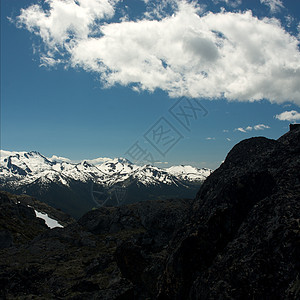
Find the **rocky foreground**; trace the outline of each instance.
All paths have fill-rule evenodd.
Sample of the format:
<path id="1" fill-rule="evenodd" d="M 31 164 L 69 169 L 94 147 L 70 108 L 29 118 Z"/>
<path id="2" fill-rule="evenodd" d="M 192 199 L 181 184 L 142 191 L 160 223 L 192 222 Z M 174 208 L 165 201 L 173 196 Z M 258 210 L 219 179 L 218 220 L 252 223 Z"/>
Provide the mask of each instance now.
<path id="1" fill-rule="evenodd" d="M 97 209 L 86 214 L 78 221 L 61 228 L 49 229 L 39 221 L 33 221 L 31 213 L 20 213 L 18 209 L 14 210 L 14 205 L 19 207 L 22 203 L 11 202 L 11 195 L 0 193 L 1 218 L 8 222 L 1 222 L 2 241 L 8 241 L 7 236 L 11 236 L 11 242 L 2 242 L 0 254 L 0 297 L 4 299 L 187 299 L 300 299 L 300 130 L 296 129 L 275 140 L 259 137 L 242 141 L 230 151 L 224 163 L 207 178 L 194 200 L 172 200 L 150 201 L 124 206 Z"/>

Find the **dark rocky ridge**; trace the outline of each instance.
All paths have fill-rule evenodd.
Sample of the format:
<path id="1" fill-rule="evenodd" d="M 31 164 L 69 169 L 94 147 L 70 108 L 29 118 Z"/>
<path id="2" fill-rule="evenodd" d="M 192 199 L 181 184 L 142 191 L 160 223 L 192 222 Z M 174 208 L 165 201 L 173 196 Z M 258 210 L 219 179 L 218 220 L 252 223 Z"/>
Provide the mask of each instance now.
<path id="1" fill-rule="evenodd" d="M 47 213 L 49 217 L 51 217 L 60 222 L 64 226 L 65 226 L 76 221 L 64 213 L 53 208 L 39 201 L 32 197 L 25 195 L 14 195 L 8 192 L 0 191 L 0 249 L 12 246 L 13 244 L 18 245 L 22 244 L 31 240 L 40 233 L 41 233 L 48 229 L 44 220 L 36 217 L 34 210 L 35 209 L 40 212 Z"/>
<path id="2" fill-rule="evenodd" d="M 299 238 L 300 196 L 300 129 L 286 134 L 277 141 L 267 139 L 262 137 L 245 140 L 236 145 L 228 154 L 225 161 L 205 182 L 194 200 L 190 222 L 176 237 L 172 242 L 170 253 L 160 289 L 161 299 L 214 299 L 219 298 L 230 299 L 283 299 L 299 297 L 299 272 L 300 242 Z"/>
<path id="3" fill-rule="evenodd" d="M 184 217 L 189 207 L 189 200 L 163 200 L 143 202 L 121 207 L 102 208 L 90 212 L 78 221 L 64 228 L 57 228 L 45 231 L 37 236 L 30 242 L 24 242 L 21 246 L 8 248 L 0 252 L 0 259 L 1 263 L 0 276 L 1 296 L 13 299 L 26 295 L 25 299 L 39 295 L 51 299 L 133 299 L 134 295 L 138 295 L 143 298 L 156 292 L 156 278 L 163 270 L 163 265 L 167 246 L 173 235 L 175 228 L 185 221 Z M 139 286 L 134 282 L 139 280 Z M 138 278 L 143 272 L 142 279 Z"/>
<path id="4" fill-rule="evenodd" d="M 300 299 L 300 204 L 300 129 L 296 128 L 276 141 L 261 137 L 245 140 L 236 145 L 229 153 L 225 161 L 204 183 L 194 200 L 169 200 L 144 202 L 116 208 L 102 208 L 89 212 L 77 222 L 66 227 L 38 232 L 33 240 L 25 240 L 19 245 L 12 245 L 0 252 L 0 275 L 1 297 L 11 299 L 198 299 Z"/>

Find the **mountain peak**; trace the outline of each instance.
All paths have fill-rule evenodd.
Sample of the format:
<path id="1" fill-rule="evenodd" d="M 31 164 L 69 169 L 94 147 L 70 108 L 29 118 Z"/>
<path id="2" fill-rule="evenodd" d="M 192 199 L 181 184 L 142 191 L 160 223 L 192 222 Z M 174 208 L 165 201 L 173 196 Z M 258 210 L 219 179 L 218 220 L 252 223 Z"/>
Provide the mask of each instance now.
<path id="1" fill-rule="evenodd" d="M 123 164 L 127 164 L 132 165 L 133 163 L 126 158 L 120 157 L 121 158 L 116 158 L 112 161 L 116 161 Z"/>

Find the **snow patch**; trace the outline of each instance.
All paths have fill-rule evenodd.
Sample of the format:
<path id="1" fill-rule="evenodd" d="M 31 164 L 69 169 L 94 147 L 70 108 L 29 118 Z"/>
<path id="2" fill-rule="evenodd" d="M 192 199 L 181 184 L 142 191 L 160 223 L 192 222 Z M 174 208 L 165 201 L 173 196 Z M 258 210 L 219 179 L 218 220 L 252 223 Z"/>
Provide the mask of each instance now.
<path id="1" fill-rule="evenodd" d="M 63 226 L 62 225 L 58 223 L 58 221 L 49 217 L 48 214 L 36 211 L 37 210 L 34 210 L 37 218 L 41 218 L 41 219 L 45 220 L 46 225 L 51 229 L 54 228 L 58 227 L 63 228 Z"/>

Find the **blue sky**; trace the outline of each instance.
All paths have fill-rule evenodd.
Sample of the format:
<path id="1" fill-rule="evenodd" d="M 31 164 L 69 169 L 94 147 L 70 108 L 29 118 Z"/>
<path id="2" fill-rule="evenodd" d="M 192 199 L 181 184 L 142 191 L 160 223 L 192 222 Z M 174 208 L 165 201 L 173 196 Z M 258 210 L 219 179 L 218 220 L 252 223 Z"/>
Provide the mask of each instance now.
<path id="1" fill-rule="evenodd" d="M 24 0 L 1 0 L 1 149 L 17 151 L 36 150 L 47 156 L 57 155 L 76 160 L 104 157 L 126 157 L 130 160 L 139 163 L 156 162 L 156 166 L 165 167 L 178 164 L 189 164 L 200 167 L 216 168 L 235 144 L 243 139 L 255 136 L 264 136 L 276 139 L 287 131 L 289 123 L 300 121 L 300 54 L 299 50 L 300 24 L 300 1 L 290 0 L 210 0 L 193 2 L 172 0 L 159 1 L 57 0 L 42 1 Z"/>

